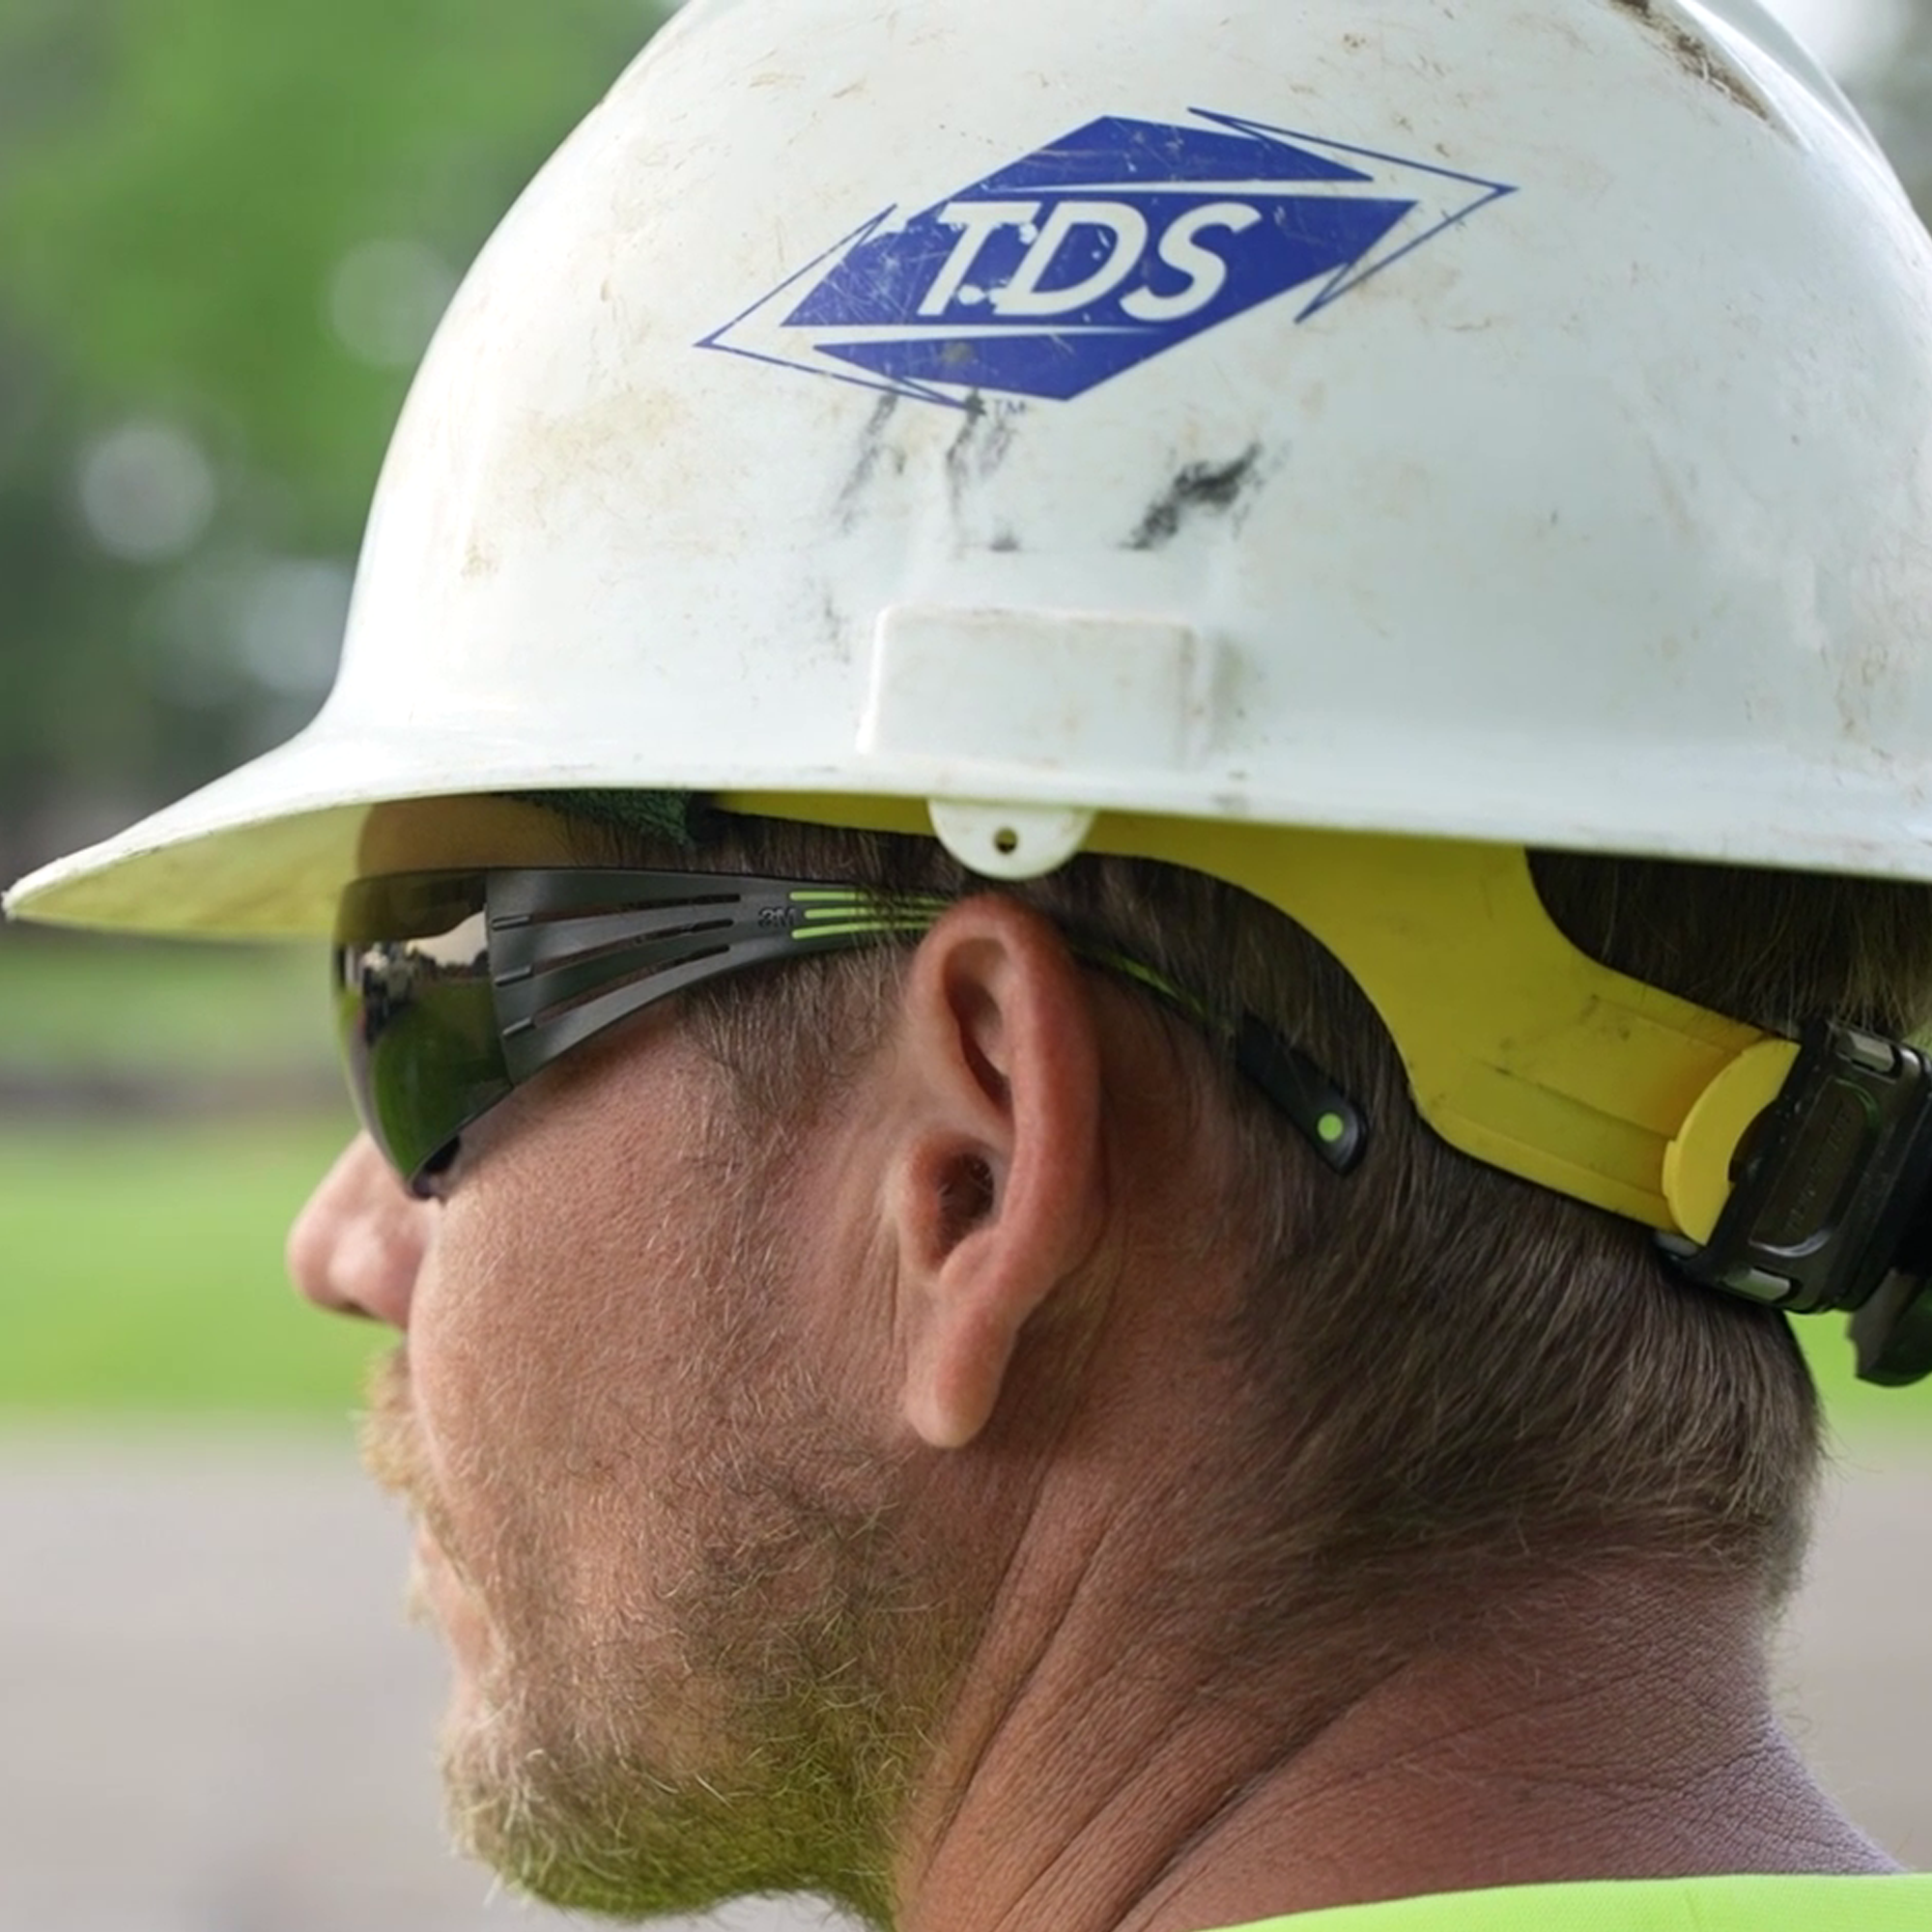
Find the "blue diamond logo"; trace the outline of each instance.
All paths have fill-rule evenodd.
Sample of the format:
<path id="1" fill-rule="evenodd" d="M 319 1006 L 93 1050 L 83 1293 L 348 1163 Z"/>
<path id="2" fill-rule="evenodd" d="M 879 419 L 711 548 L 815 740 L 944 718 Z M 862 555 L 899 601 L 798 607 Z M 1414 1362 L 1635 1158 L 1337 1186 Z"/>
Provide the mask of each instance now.
<path id="1" fill-rule="evenodd" d="M 697 345 L 956 408 L 990 394 L 1065 402 L 1262 304 L 1298 294 L 1300 323 L 1513 189 L 1506 185 L 1200 109 L 1192 126 L 1105 116 L 908 217 L 890 207 Z"/>

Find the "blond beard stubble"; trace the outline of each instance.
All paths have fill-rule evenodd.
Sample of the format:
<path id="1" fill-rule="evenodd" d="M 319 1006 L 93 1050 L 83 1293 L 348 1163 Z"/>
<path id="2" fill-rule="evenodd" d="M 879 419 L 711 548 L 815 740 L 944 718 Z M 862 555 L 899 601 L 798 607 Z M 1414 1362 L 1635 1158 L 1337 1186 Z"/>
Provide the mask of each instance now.
<path id="1" fill-rule="evenodd" d="M 518 1890 L 555 1906 L 630 1918 L 704 1910 L 733 1896 L 782 1890 L 817 1891 L 875 1925 L 892 1918 L 892 1845 L 971 1638 L 971 1619 L 909 1530 L 892 1461 L 839 1437 L 827 1419 L 838 1414 L 776 1327 L 786 1207 L 777 1180 L 783 1141 L 714 1119 L 697 1158 L 659 1223 L 699 1230 L 650 1268 L 659 1293 L 669 1281 L 706 1297 L 718 1318 L 682 1381 L 712 1408 L 707 1453 L 670 1479 L 694 1549 L 675 1585 L 609 1629 L 585 1633 L 528 1618 L 541 1637 L 521 1641 L 490 1601 L 515 1583 L 540 1594 L 538 1579 L 518 1577 L 515 1543 L 473 1564 L 455 1541 L 412 1420 L 404 1350 L 377 1365 L 362 1435 L 364 1461 L 378 1482 L 409 1499 L 488 1615 L 497 1640 L 471 1714 L 445 1723 L 441 1765 L 453 1839 Z M 672 1633 L 687 1736 L 695 1710 L 712 1748 L 684 1764 L 663 1749 L 667 1683 L 637 1663 L 646 1628 Z"/>

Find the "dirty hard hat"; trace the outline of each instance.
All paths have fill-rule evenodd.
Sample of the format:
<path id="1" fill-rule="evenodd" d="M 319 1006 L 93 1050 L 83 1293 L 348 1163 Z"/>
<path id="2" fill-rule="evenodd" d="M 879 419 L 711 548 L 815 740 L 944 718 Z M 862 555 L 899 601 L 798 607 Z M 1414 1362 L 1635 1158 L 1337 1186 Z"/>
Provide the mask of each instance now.
<path id="1" fill-rule="evenodd" d="M 800 818 L 929 829 L 980 873 L 1037 874 L 1085 847 L 1170 860 L 1235 880 L 1304 921 L 1352 969 L 1392 1027 L 1431 1122 L 1467 1151 L 1697 1242 L 1712 1235 L 1738 1133 L 1789 1078 L 1799 1049 L 1626 980 L 1576 954 L 1535 905 L 1526 844 L 1932 878 L 1932 247 L 1873 143 L 1825 76 L 1752 0 L 1554 0 L 1541 7 L 1274 3 L 700 0 L 676 16 L 523 196 L 456 297 L 414 386 L 379 486 L 335 691 L 294 742 L 15 890 L 14 911 L 81 924 L 206 933 L 327 931 L 372 805 L 410 798 L 539 789 L 681 788 Z"/>

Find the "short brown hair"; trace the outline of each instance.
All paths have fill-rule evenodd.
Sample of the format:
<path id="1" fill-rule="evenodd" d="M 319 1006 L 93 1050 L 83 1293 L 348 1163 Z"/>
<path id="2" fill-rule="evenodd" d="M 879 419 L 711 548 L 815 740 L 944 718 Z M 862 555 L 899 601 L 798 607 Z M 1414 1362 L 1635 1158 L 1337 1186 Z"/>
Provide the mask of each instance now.
<path id="1" fill-rule="evenodd" d="M 1625 1556 L 1754 1581 L 1774 1604 L 1796 1579 L 1822 1450 L 1818 1398 L 1785 1319 L 1692 1287 L 1671 1272 L 1645 1230 L 1462 1156 L 1421 1124 L 1387 1031 L 1335 958 L 1278 910 L 1208 876 L 1156 863 L 1087 856 L 1025 886 L 994 886 L 966 871 L 933 840 L 710 813 L 703 821 L 701 866 L 855 882 L 882 893 L 1009 891 L 1075 932 L 1147 962 L 1230 1016 L 1251 1010 L 1314 1058 L 1365 1106 L 1375 1142 L 1359 1172 L 1338 1179 L 1191 1029 L 1150 1001 L 1189 1075 L 1232 1122 L 1237 1154 L 1227 1196 L 1244 1214 L 1249 1283 L 1227 1343 L 1251 1397 L 1232 1427 L 1225 1509 L 1234 1627 L 1254 1643 L 1278 1634 L 1284 1606 L 1319 1576 L 1332 1608 L 1419 1601 L 1451 1577 L 1532 1575 Z M 1901 1036 L 1932 1012 L 1932 889 L 1899 884 L 1594 855 L 1532 854 L 1547 908 L 1576 944 L 1619 970 L 1761 1027 L 1790 1033 L 1818 1012 Z M 832 1092 L 903 963 L 886 952 L 716 983 L 693 1001 L 696 1025 L 750 1106 L 781 1117 L 806 1094 Z M 602 810 L 579 825 L 583 858 L 606 864 L 679 864 L 661 837 Z"/>

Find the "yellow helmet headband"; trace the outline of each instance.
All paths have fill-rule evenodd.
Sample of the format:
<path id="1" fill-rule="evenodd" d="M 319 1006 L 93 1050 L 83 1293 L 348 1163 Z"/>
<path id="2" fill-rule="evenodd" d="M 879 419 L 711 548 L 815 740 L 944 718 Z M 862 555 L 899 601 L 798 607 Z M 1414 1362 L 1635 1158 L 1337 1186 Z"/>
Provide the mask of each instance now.
<path id="1" fill-rule="evenodd" d="M 1730 1191 L 1730 1164 L 1742 1132 L 1776 1097 L 1798 1058 L 1798 1046 L 1617 973 L 1582 953 L 1553 924 L 1536 892 L 1523 849 L 1469 842 L 1105 812 L 1094 818 L 1085 850 L 1175 863 L 1229 881 L 1294 919 L 1337 957 L 1375 1006 L 1402 1054 L 1419 1113 L 1448 1144 L 1500 1169 L 1657 1229 L 1706 1242 Z M 903 800 L 733 794 L 720 801 L 731 810 L 932 836 L 923 807 Z"/>

